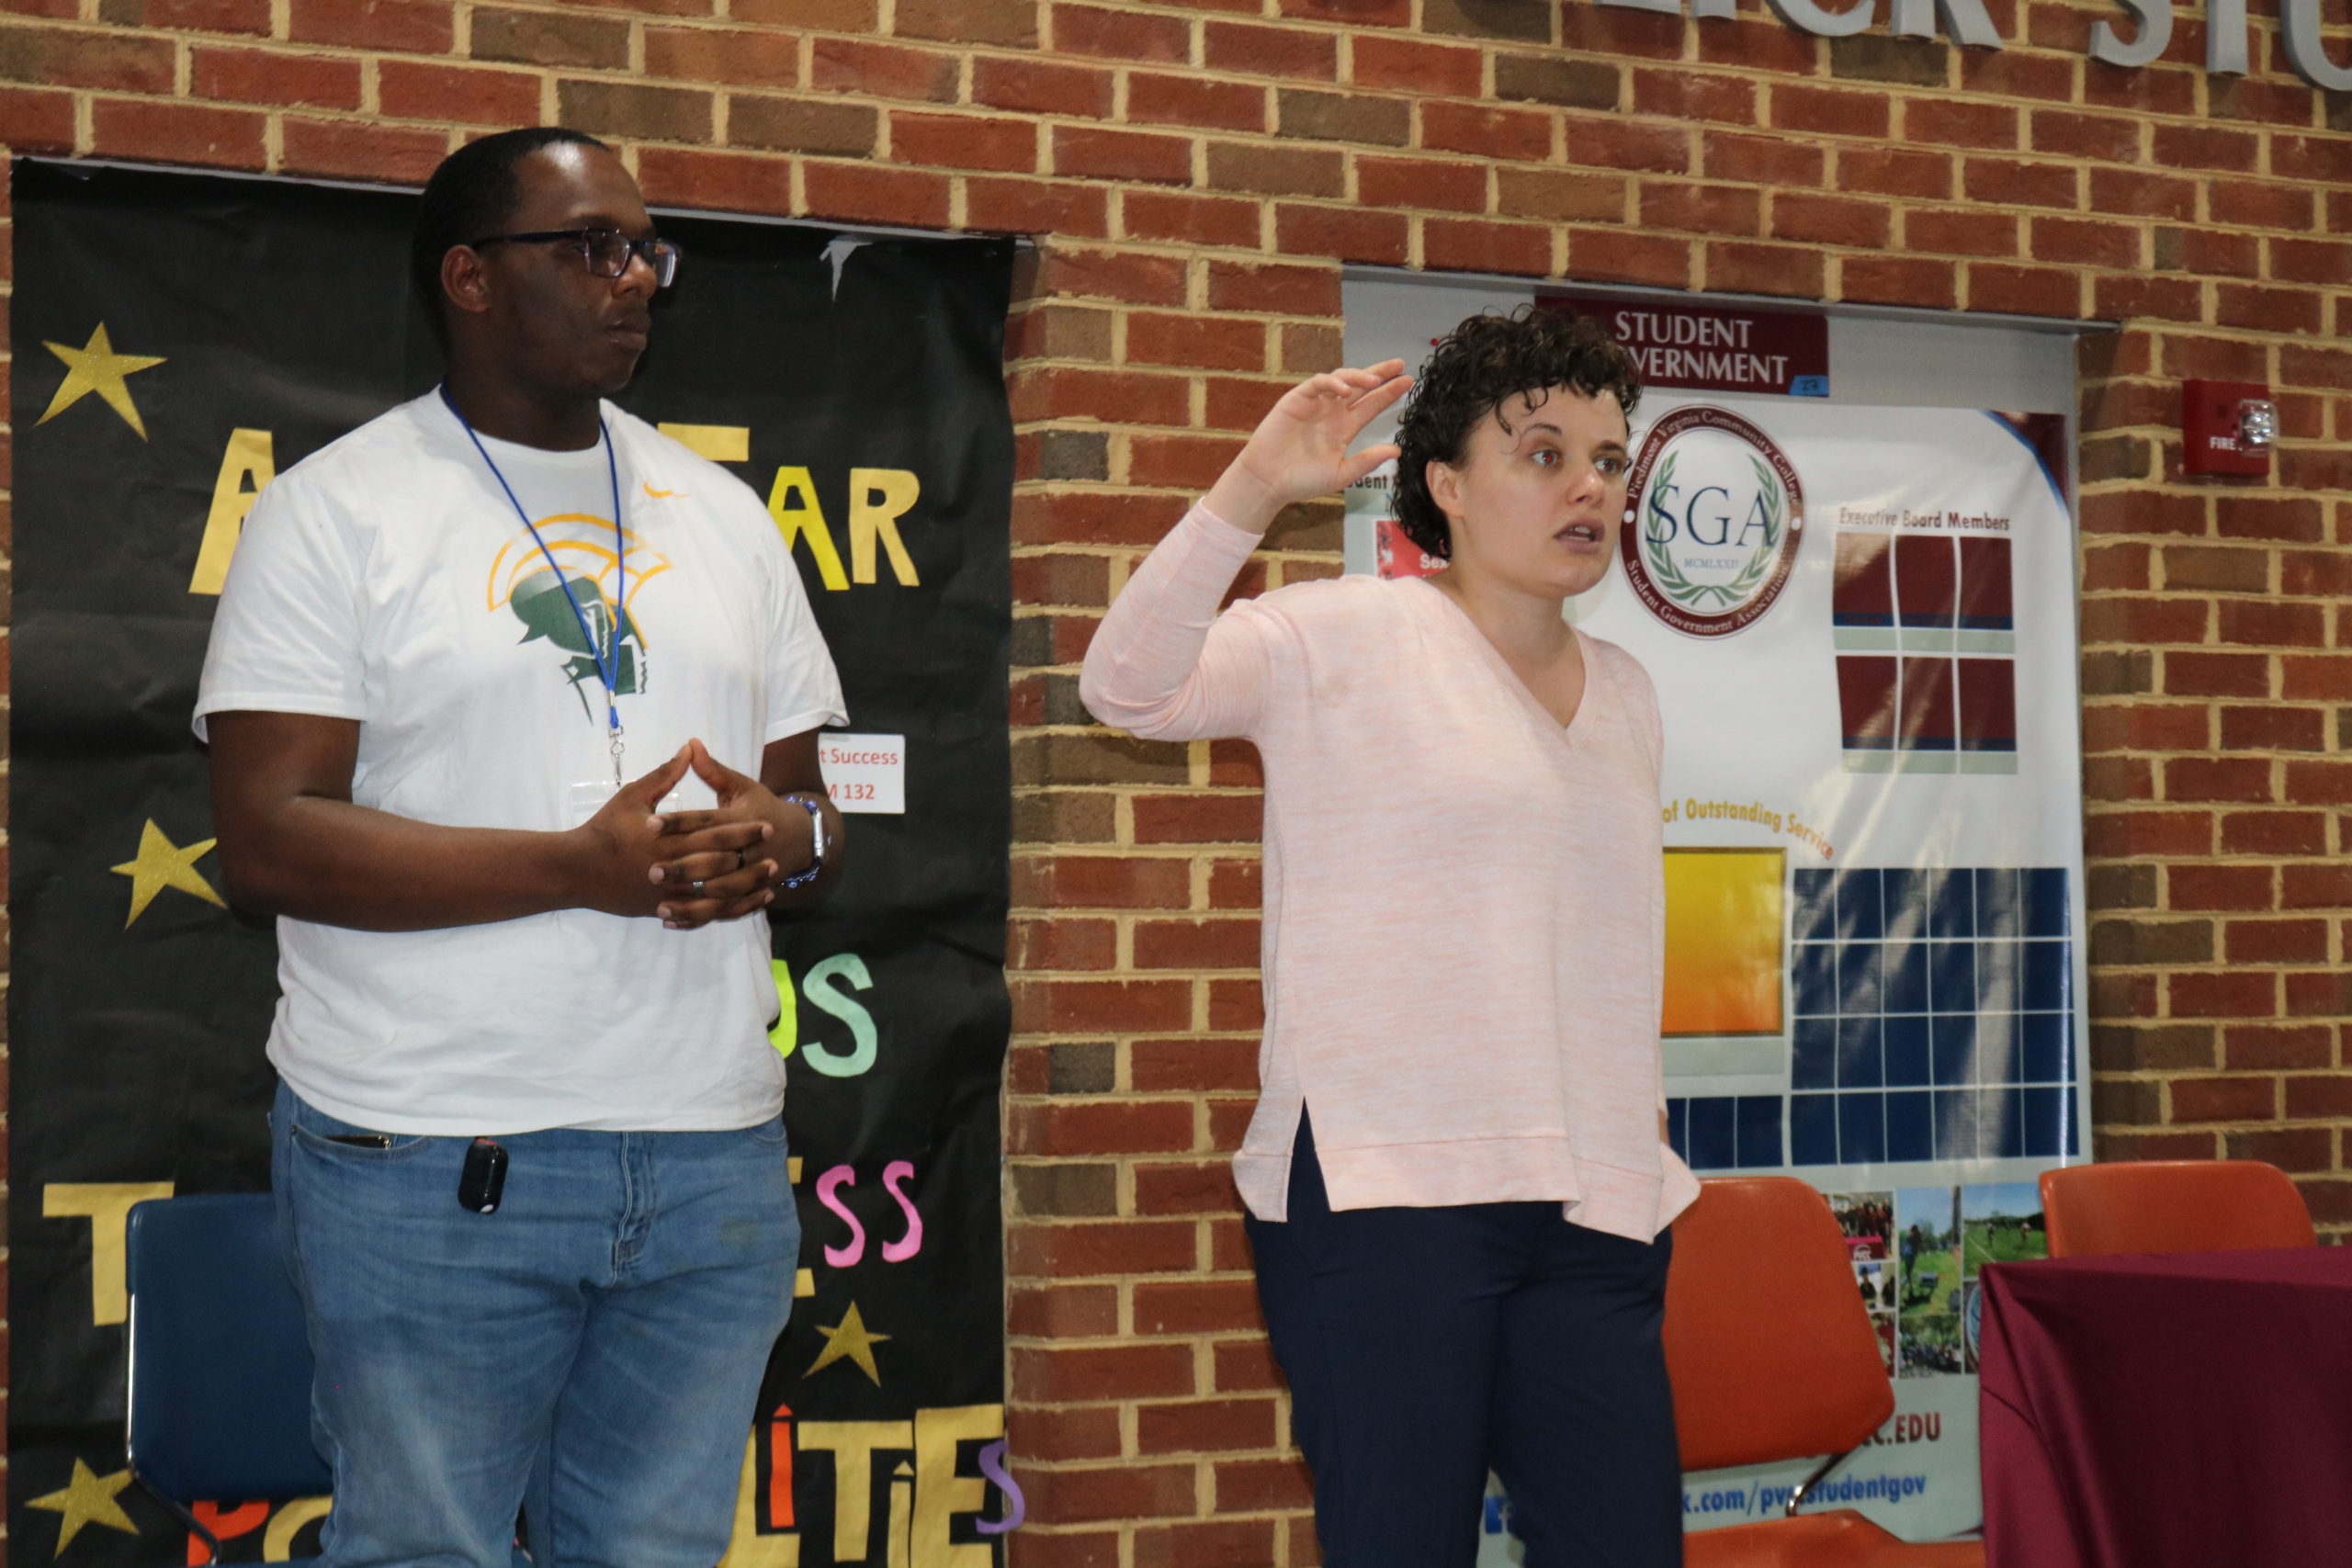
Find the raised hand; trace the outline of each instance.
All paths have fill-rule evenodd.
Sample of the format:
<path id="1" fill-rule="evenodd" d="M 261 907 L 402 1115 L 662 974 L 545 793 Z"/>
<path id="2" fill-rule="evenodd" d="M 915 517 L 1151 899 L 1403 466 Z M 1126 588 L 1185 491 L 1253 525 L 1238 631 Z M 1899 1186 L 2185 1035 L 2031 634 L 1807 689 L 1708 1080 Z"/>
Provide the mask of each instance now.
<path id="1" fill-rule="evenodd" d="M 1344 489 L 1399 452 L 1394 444 L 1382 443 L 1350 455 L 1348 446 L 1371 421 L 1396 403 L 1412 385 L 1399 358 L 1365 367 L 1342 368 L 1313 377 L 1288 390 L 1263 419 L 1204 501 L 1209 511 L 1224 521 L 1252 532 L 1261 532 L 1283 506 Z"/>

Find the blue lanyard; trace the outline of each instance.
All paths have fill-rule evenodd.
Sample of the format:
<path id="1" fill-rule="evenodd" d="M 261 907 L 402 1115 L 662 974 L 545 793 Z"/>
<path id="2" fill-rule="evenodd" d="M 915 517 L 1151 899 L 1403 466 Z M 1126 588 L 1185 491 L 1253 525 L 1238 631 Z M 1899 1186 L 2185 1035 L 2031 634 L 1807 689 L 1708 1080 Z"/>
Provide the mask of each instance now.
<path id="1" fill-rule="evenodd" d="M 574 592 L 571 581 L 557 563 L 547 544 L 472 426 L 452 400 L 444 382 L 438 389 L 443 401 L 466 432 L 545 558 L 576 619 L 607 694 L 609 737 L 616 788 L 623 784 L 624 731 L 616 706 L 621 628 L 627 615 L 625 537 L 616 451 L 610 434 L 600 414 L 600 434 L 607 456 L 615 532 L 617 577 L 613 626 L 601 647 L 591 621 Z"/>

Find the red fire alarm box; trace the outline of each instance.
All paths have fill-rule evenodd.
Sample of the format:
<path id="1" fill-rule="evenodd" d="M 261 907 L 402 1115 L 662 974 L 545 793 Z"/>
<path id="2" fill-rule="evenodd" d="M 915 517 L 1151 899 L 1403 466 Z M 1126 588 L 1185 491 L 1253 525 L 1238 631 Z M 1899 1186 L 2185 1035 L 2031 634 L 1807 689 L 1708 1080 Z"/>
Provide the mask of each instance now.
<path id="1" fill-rule="evenodd" d="M 2265 475 L 2270 470 L 2270 446 L 2277 434 L 2277 411 L 2264 384 L 2190 379 L 2183 384 L 2184 471 L 2188 474 Z"/>

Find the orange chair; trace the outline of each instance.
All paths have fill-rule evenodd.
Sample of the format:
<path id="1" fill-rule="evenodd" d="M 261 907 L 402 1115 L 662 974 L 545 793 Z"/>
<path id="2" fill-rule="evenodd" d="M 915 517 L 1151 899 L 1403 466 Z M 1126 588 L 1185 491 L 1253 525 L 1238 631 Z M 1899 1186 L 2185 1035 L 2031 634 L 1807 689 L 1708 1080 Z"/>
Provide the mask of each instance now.
<path id="1" fill-rule="evenodd" d="M 2292 1180 L 2280 1169 L 2265 1162 L 2185 1160 L 2094 1164 L 2046 1170 L 2039 1179 L 2051 1258 L 2313 1247 L 2317 1239 L 2307 1210 Z"/>
<path id="2" fill-rule="evenodd" d="M 1823 1196 L 1791 1177 L 1712 1179 L 1674 1226 L 1675 1251 L 1668 1287 L 1664 1334 L 1684 1470 L 1696 1471 L 1827 1454 L 1777 1519 L 1693 1533 L 1686 1539 L 1686 1568 L 1982 1568 L 1981 1542 L 1907 1544 L 1851 1509 L 1797 1517 L 1804 1495 L 1892 1415 L 1895 1400 L 1877 1338 L 1860 1299 L 1842 1232 Z"/>

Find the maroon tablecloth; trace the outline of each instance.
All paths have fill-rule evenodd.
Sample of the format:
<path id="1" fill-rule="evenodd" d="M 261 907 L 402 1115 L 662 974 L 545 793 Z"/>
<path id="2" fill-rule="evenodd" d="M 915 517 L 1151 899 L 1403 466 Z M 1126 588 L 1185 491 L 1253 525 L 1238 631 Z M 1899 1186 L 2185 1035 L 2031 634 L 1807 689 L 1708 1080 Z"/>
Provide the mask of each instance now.
<path id="1" fill-rule="evenodd" d="M 1983 1275 L 1980 1428 L 1988 1568 L 2343 1568 L 2352 1562 L 2352 1247 L 2051 1260 L 1986 1266 Z"/>

